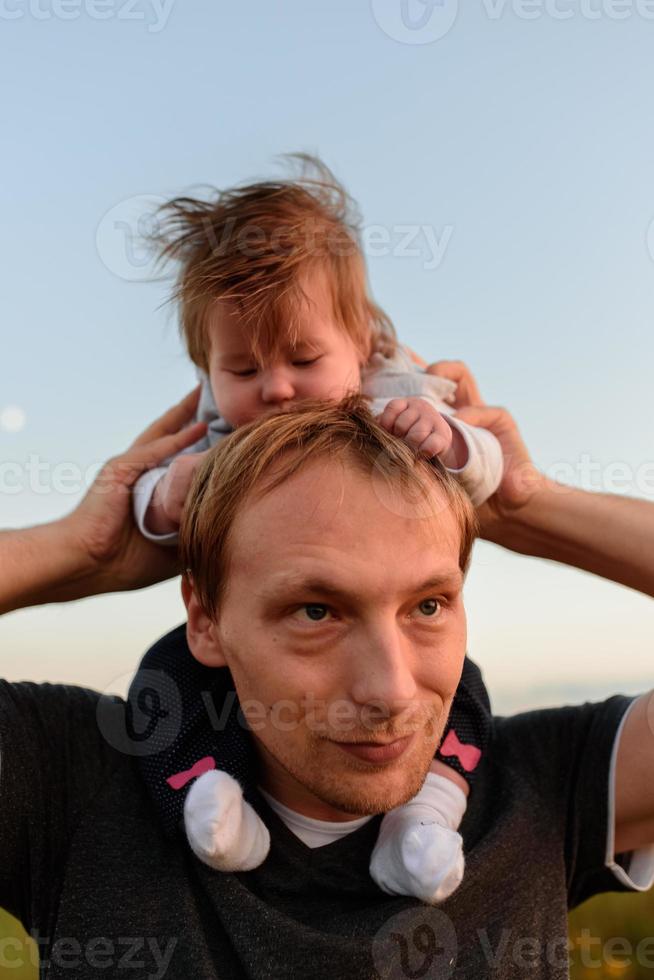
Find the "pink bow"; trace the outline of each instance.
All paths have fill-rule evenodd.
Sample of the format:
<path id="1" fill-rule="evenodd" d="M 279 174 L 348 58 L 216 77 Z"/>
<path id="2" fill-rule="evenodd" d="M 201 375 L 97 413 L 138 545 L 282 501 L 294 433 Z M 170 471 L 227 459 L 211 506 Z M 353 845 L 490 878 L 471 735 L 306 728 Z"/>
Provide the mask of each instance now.
<path id="1" fill-rule="evenodd" d="M 199 760 L 190 768 L 170 776 L 165 780 L 172 789 L 179 790 L 194 778 L 216 768 L 215 760 L 210 755 Z"/>
<path id="2" fill-rule="evenodd" d="M 468 772 L 473 771 L 479 763 L 482 753 L 480 749 L 473 745 L 461 742 L 453 729 L 451 729 L 440 748 L 440 754 L 444 756 L 454 756 L 458 758 L 463 768 Z"/>

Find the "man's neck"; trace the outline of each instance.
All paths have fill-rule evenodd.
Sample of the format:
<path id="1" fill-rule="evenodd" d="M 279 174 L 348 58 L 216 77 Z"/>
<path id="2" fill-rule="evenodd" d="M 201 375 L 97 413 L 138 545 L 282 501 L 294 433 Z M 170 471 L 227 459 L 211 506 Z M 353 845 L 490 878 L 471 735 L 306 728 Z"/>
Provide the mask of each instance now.
<path id="1" fill-rule="evenodd" d="M 280 802 L 264 789 L 259 787 L 262 794 L 273 811 L 295 836 L 302 840 L 305 845 L 311 848 L 318 848 L 332 843 L 352 833 L 373 819 L 373 816 L 352 817 L 348 820 L 332 821 L 322 820 L 306 816 L 293 810 Z"/>

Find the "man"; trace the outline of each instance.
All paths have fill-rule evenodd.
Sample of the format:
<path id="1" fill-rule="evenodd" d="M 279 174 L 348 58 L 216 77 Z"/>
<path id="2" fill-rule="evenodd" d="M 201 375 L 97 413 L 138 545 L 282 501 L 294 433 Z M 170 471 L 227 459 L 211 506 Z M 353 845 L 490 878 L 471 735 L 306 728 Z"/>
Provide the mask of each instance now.
<path id="1" fill-rule="evenodd" d="M 5 861 L 0 872 L 0 902 L 43 935 L 50 976 L 119 976 L 120 958 L 130 956 L 144 976 L 267 977 L 567 976 L 566 907 L 603 888 L 649 887 L 654 836 L 653 742 L 646 697 L 499 719 L 462 827 L 467 856 L 467 873 L 459 890 L 438 909 L 382 894 L 368 876 L 368 859 L 382 812 L 414 794 L 434 753 L 464 660 L 465 624 L 461 593 L 469 519 L 447 478 L 400 447 L 354 404 L 315 411 L 309 407 L 241 429 L 204 472 L 189 512 L 185 534 L 189 647 L 213 671 L 228 666 L 240 701 L 248 705 L 260 783 L 250 791 L 272 834 L 269 858 L 254 872 L 219 874 L 194 859 L 180 838 L 168 843 L 138 778 L 134 760 L 108 743 L 96 724 L 97 695 L 77 689 L 4 684 L 0 690 L 0 833 Z M 496 432 L 504 446 L 507 473 L 485 532 L 517 549 L 565 560 L 652 592 L 651 506 L 558 489 L 535 475 L 511 420 L 502 410 L 468 409 Z M 324 847 L 308 848 L 279 815 L 289 812 L 310 820 L 344 825 L 354 816 L 376 815 Z M 179 631 L 162 642 L 179 648 Z"/>

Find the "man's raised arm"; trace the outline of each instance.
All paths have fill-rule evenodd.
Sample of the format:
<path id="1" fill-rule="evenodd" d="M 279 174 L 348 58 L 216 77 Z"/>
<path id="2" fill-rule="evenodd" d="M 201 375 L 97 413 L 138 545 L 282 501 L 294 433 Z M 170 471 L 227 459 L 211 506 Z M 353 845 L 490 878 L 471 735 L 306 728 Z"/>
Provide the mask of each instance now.
<path id="1" fill-rule="evenodd" d="M 99 593 L 141 588 L 177 574 L 177 552 L 146 541 L 136 528 L 132 516 L 131 489 L 143 472 L 197 441 L 207 429 L 203 423 L 192 424 L 199 396 L 198 387 L 148 427 L 125 452 L 107 463 L 82 501 L 71 514 L 57 521 L 26 529 L 0 531 L 0 614 L 31 605 L 68 601 Z"/>
<path id="2" fill-rule="evenodd" d="M 505 471 L 498 493 L 480 511 L 482 537 L 518 552 L 571 565 L 654 596 L 654 503 L 636 499 L 588 492 L 564 486 L 547 479 L 535 469 L 513 418 L 505 409 L 477 405 L 461 407 L 460 415 L 471 424 L 489 428 L 499 440 L 503 448 Z M 619 741 L 615 776 L 615 854 L 654 845 L 654 691 L 638 698 L 627 715 Z"/>

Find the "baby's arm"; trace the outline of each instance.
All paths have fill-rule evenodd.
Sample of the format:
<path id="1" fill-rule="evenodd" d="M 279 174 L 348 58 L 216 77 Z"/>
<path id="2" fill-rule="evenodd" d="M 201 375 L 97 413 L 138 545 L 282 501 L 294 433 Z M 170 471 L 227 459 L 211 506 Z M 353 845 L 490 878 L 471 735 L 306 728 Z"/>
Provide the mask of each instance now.
<path id="1" fill-rule="evenodd" d="M 196 471 L 207 451 L 196 451 L 191 453 L 178 455 L 167 467 L 159 467 L 144 474 L 135 488 L 135 497 L 134 508 L 137 525 L 146 538 L 162 543 L 176 543 L 184 504 Z"/>
<path id="2" fill-rule="evenodd" d="M 382 424 L 426 455 L 437 455 L 464 488 L 475 506 L 479 506 L 494 493 L 500 483 L 503 470 L 503 458 L 498 440 L 488 430 L 469 425 L 457 418 L 454 408 L 460 396 L 458 362 L 438 362 L 444 372 L 424 371 L 417 363 L 417 358 L 407 348 L 399 347 L 391 358 L 378 353 L 373 355 L 362 377 L 362 392 L 372 399 L 371 408 L 375 415 L 380 415 Z M 423 409 L 421 399 L 433 408 L 433 412 Z M 466 378 L 460 378 L 461 387 L 465 388 Z M 437 437 L 422 445 L 431 434 Z M 422 441 L 416 442 L 423 432 Z"/>
<path id="3" fill-rule="evenodd" d="M 500 484 L 503 468 L 502 452 L 498 440 L 487 430 L 472 426 L 458 419 L 449 407 L 444 405 L 439 410 L 427 395 L 404 397 L 389 400 L 378 419 L 385 429 L 401 438 L 427 458 L 438 457 L 446 468 L 454 475 L 464 488 L 475 506 L 479 506 L 493 494 Z M 377 399 L 372 411 L 379 410 L 381 401 Z"/>
<path id="4" fill-rule="evenodd" d="M 195 419 L 207 425 L 207 435 L 183 452 L 169 458 L 161 465 L 145 473 L 135 484 L 133 496 L 133 510 L 136 525 L 145 538 L 159 544 L 176 545 L 183 506 L 197 468 L 209 447 L 232 431 L 218 413 L 208 378 L 203 372 L 199 372 L 201 383 L 201 390 Z"/>
<path id="5" fill-rule="evenodd" d="M 379 423 L 389 432 L 401 438 L 427 459 L 438 456 L 446 467 L 458 471 L 467 465 L 469 455 L 466 441 L 458 428 L 450 425 L 443 414 L 438 411 L 428 400 L 421 396 L 410 396 L 406 398 L 394 398 L 388 402 L 379 417 Z"/>
<path id="6" fill-rule="evenodd" d="M 463 422 L 445 405 L 441 411 L 444 418 L 465 444 L 466 450 L 461 455 L 462 462 L 457 466 L 443 460 L 444 464 L 453 474 L 466 491 L 473 504 L 478 507 L 488 499 L 499 487 L 503 472 L 503 456 L 499 441 L 490 431 Z"/>

